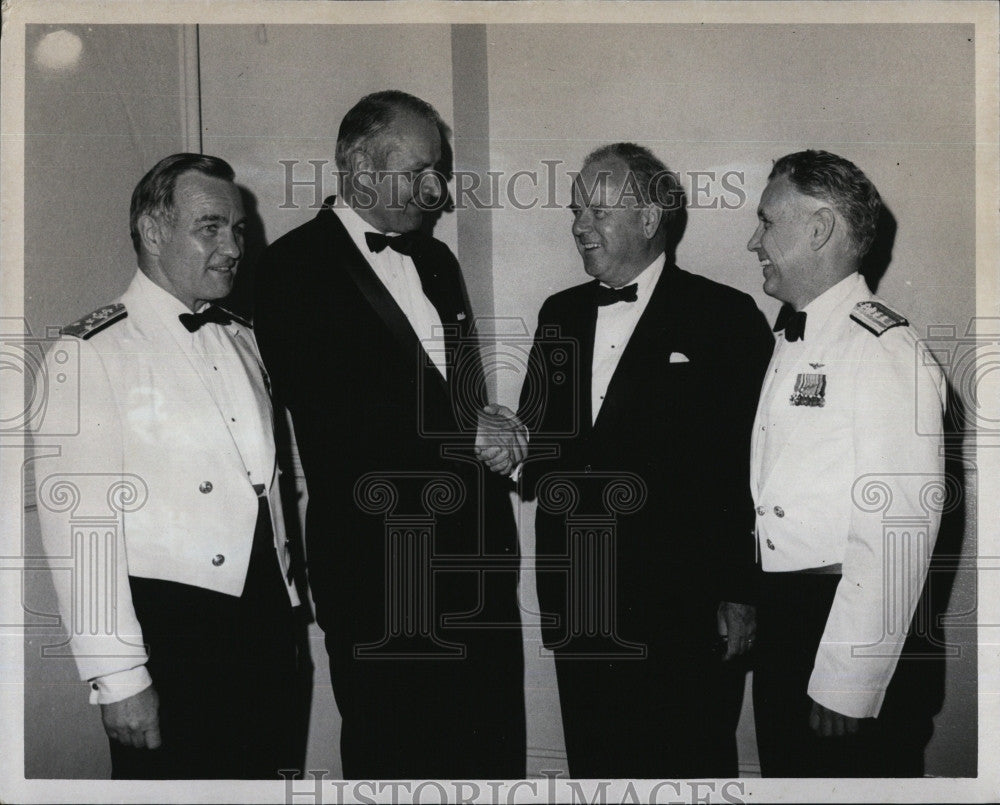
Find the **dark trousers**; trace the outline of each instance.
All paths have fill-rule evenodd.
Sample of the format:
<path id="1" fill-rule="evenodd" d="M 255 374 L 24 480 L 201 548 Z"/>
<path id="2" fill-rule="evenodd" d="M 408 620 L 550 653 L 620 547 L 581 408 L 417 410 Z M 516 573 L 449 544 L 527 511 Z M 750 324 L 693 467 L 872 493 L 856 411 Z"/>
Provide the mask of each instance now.
<path id="1" fill-rule="evenodd" d="M 883 744 L 879 719 L 862 719 L 857 735 L 819 737 L 808 727 L 812 701 L 807 692 L 809 679 L 840 576 L 804 573 L 763 573 L 759 606 L 753 690 L 756 731 L 762 777 L 867 777 L 890 776 L 882 764 L 888 748 Z"/>
<path id="2" fill-rule="evenodd" d="M 382 659 L 356 659 L 352 648 L 341 646 L 328 637 L 333 687 L 342 718 L 340 751 L 345 779 L 522 779 L 526 773 L 526 746 L 523 659 L 520 629 L 511 628 L 491 630 L 448 630 L 448 640 L 464 647 L 465 656 L 447 659 L 425 657 Z"/>
<path id="3" fill-rule="evenodd" d="M 256 779 L 279 778 L 278 769 L 301 768 L 302 730 L 294 616 L 275 555 L 266 499 L 262 497 L 253 550 L 243 595 L 235 597 L 192 586 L 160 580 L 130 577 L 133 601 L 149 653 L 147 666 L 160 700 L 159 716 L 162 746 L 156 750 L 129 748 L 110 740 L 113 779 Z"/>
<path id="4" fill-rule="evenodd" d="M 721 640 L 715 637 L 714 606 L 707 608 L 700 628 L 650 639 L 646 659 L 571 658 L 556 651 L 556 666 L 569 771 L 572 778 L 650 778 L 735 777 L 739 774 L 735 733 L 740 713 L 747 665 L 740 658 L 724 664 Z"/>

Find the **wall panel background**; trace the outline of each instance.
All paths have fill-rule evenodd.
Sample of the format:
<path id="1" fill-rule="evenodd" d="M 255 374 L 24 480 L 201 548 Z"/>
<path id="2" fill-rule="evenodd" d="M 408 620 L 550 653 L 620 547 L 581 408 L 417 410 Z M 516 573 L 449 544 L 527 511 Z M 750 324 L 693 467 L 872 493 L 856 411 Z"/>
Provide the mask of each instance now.
<path id="1" fill-rule="evenodd" d="M 732 207 L 690 209 L 678 264 L 751 293 L 769 317 L 778 306 L 760 291 L 759 265 L 745 247 L 755 225 L 755 206 L 773 158 L 804 147 L 824 147 L 852 159 L 872 177 L 893 215 L 897 229 L 879 293 L 906 313 L 918 331 L 942 324 L 964 333 L 975 311 L 973 28 L 955 25 L 485 25 L 290 26 L 199 25 L 196 74 L 200 79 L 200 134 L 204 150 L 231 161 L 259 219 L 253 250 L 315 215 L 313 186 L 287 188 L 285 160 L 295 161 L 293 179 L 312 180 L 312 160 L 322 161 L 321 194 L 331 193 L 335 138 L 342 114 L 365 93 L 393 86 L 427 99 L 453 127 L 457 170 L 500 172 L 503 186 L 520 169 L 538 172 L 537 205 L 520 210 L 503 197 L 493 209 L 462 208 L 442 218 L 435 233 L 459 253 L 477 316 L 521 346 L 546 295 L 585 279 L 570 235 L 569 178 L 589 149 L 622 138 L 648 145 L 691 186 L 693 172 L 713 174 L 704 203 L 725 197 Z M 134 264 L 126 227 L 129 196 L 137 179 L 161 156 L 190 146 L 192 54 L 181 26 L 90 26 L 60 26 L 80 37 L 85 49 L 74 69 L 54 72 L 30 61 L 32 46 L 56 26 L 29 28 L 26 107 L 25 314 L 33 331 L 64 323 L 108 301 L 123 289 Z M 926 754 L 927 773 L 951 777 L 976 773 L 976 665 L 970 612 L 975 610 L 975 499 L 968 495 L 964 518 L 947 542 L 959 569 L 938 590 L 938 605 L 953 617 L 943 636 L 961 651 L 936 668 L 928 695 L 940 700 Z M 39 662 L 40 645 L 60 639 L 48 620 L 32 627 L 25 646 L 26 770 L 38 777 L 101 777 L 108 771 L 103 733 L 68 660 Z M 550 660 L 540 656 L 537 628 L 526 631 L 530 771 L 564 768 L 558 707 Z M 338 773 L 337 722 L 321 638 L 314 629 L 315 690 L 307 767 Z M 40 614 L 54 611 L 46 573 L 28 573 L 25 606 Z M 500 402 L 513 404 L 521 380 L 516 361 L 493 377 Z M 533 507 L 518 505 L 523 551 L 531 557 Z M 744 718 L 740 738 L 745 771 L 753 772 L 754 752 L 749 719 Z M 24 515 L 25 551 L 37 556 L 37 526 L 29 503 Z M 528 613 L 538 608 L 528 561 L 521 594 Z M 726 171 L 740 173 L 739 193 L 723 193 L 718 180 Z M 317 370 L 335 372 L 336 356 L 316 356 Z M 245 302 L 254 258 L 251 252 L 242 281 Z M 522 200 L 533 196 L 527 179 L 516 184 Z"/>

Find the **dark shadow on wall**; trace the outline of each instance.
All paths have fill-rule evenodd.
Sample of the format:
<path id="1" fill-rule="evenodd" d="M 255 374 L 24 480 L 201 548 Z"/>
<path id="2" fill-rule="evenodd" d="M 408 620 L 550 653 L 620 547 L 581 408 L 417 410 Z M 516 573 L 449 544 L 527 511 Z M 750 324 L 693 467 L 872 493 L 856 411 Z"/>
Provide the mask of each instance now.
<path id="1" fill-rule="evenodd" d="M 965 509 L 968 467 L 963 455 L 966 434 L 970 431 L 966 408 L 961 396 L 949 381 L 947 392 L 947 411 L 944 426 L 946 492 L 944 496 L 941 523 L 928 574 L 900 660 L 887 692 L 879 720 L 885 735 L 885 767 L 893 777 L 922 777 L 925 772 L 925 752 L 934 730 L 933 720 L 943 707 L 946 690 L 946 670 L 949 663 L 958 661 L 963 646 L 950 645 L 945 642 L 944 623 L 955 582 L 967 526 Z M 898 225 L 893 212 L 883 205 L 872 247 L 863 260 L 860 271 L 871 291 L 875 294 L 891 262 Z M 976 726 L 970 723 L 967 733 L 974 744 L 968 748 L 969 769 L 954 773 L 976 774 Z"/>
<path id="2" fill-rule="evenodd" d="M 944 623 L 954 586 L 967 526 L 966 515 L 967 463 L 963 457 L 964 440 L 968 429 L 966 408 L 960 396 L 949 382 L 948 389 L 948 411 L 945 421 L 945 491 L 943 496 L 941 525 L 930 563 L 927 581 L 921 595 L 900 660 L 887 692 L 880 717 L 884 731 L 885 764 L 893 777 L 922 777 L 925 772 L 925 751 L 934 731 L 933 720 L 942 709 L 946 692 L 946 672 L 949 662 L 956 662 L 969 645 L 950 645 L 945 641 Z M 967 758 L 967 769 L 947 771 L 948 776 L 976 776 L 978 750 L 976 723 L 966 725 L 969 744 L 962 754 Z M 968 710 L 975 713 L 974 702 Z M 976 690 L 968 694 L 977 697 Z"/>
<path id="3" fill-rule="evenodd" d="M 259 212 L 259 206 L 255 195 L 243 185 L 238 185 L 245 213 L 246 223 L 243 252 L 233 289 L 224 302 L 226 308 L 251 321 L 253 310 L 253 292 L 256 270 L 267 244 L 265 227 Z"/>
<path id="4" fill-rule="evenodd" d="M 683 237 L 687 224 L 688 218 L 686 202 L 682 195 L 681 202 L 683 206 L 679 210 L 667 234 L 667 240 L 665 248 L 666 264 L 668 267 L 676 264 L 676 251 Z"/>
<path id="5" fill-rule="evenodd" d="M 878 287 L 892 259 L 892 253 L 897 230 L 897 222 L 895 216 L 888 207 L 883 205 L 878 223 L 874 240 L 869 251 L 863 259 L 860 271 L 871 291 L 877 294 Z"/>

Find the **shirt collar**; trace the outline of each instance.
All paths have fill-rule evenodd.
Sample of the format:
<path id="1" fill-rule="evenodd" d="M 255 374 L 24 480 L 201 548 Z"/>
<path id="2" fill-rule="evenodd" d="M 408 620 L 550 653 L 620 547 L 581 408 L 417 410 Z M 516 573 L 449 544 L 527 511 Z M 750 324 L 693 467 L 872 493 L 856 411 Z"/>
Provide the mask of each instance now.
<path id="1" fill-rule="evenodd" d="M 641 298 L 650 292 L 658 280 L 665 266 L 666 260 L 666 256 L 665 252 L 661 252 L 646 268 L 631 281 L 627 283 L 623 287 L 633 284 L 637 285 L 637 296 Z M 604 287 L 612 287 L 603 282 L 599 283 Z"/>
<path id="2" fill-rule="evenodd" d="M 864 278 L 856 271 L 825 291 L 806 305 L 803 310 L 807 315 L 807 336 L 812 333 L 818 333 L 828 320 L 833 312 L 856 291 L 859 283 L 864 283 Z"/>
<path id="3" fill-rule="evenodd" d="M 360 252 L 367 257 L 371 254 L 365 236 L 366 232 L 380 233 L 377 229 L 361 217 L 350 205 L 346 204 L 332 208 L 347 231 L 350 237 Z M 397 233 L 383 233 L 389 237 Z"/>
<path id="4" fill-rule="evenodd" d="M 166 327 L 186 336 L 195 337 L 200 330 L 194 333 L 189 332 L 180 321 L 179 316 L 183 314 L 188 314 L 192 312 L 187 306 L 168 291 L 151 280 L 140 268 L 136 274 L 134 285 L 137 292 L 141 295 L 143 300 Z M 197 314 L 203 311 L 213 302 L 205 301 L 197 307 Z"/>
<path id="5" fill-rule="evenodd" d="M 165 289 L 154 282 L 139 268 L 136 278 L 136 285 L 145 300 L 164 320 L 171 319 L 177 322 L 177 315 L 192 312 L 187 306 Z M 210 303 L 205 302 L 201 307 L 201 310 Z"/>

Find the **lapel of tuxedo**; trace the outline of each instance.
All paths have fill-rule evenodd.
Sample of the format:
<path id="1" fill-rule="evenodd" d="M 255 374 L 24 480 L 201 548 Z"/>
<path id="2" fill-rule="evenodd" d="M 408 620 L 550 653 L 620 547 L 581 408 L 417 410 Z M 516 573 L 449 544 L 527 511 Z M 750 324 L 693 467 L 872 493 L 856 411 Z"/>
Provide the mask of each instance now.
<path id="1" fill-rule="evenodd" d="M 327 218 L 333 242 L 333 252 L 339 256 L 341 268 L 355 285 L 363 297 L 393 336 L 407 356 L 419 356 L 421 368 L 428 365 L 431 361 L 405 314 L 379 279 L 370 265 L 351 239 L 343 225 L 332 209 L 326 207 L 318 214 Z M 444 379 L 436 370 L 432 373 L 444 385 Z"/>
<path id="2" fill-rule="evenodd" d="M 447 379 L 450 384 L 463 339 L 469 335 L 471 326 L 471 318 L 461 287 L 455 282 L 446 276 L 442 266 L 429 252 L 429 242 L 414 252 L 411 258 L 419 276 L 424 294 L 436 309 L 442 325 L 445 342 Z"/>
<path id="3" fill-rule="evenodd" d="M 636 325 L 611 379 L 594 428 L 604 423 L 618 421 L 621 408 L 642 383 L 644 375 L 657 363 L 657 355 L 669 347 L 672 337 L 672 330 L 676 317 L 671 309 L 675 301 L 676 268 L 668 264 L 663 270 L 646 307 Z"/>
<path id="4" fill-rule="evenodd" d="M 579 395 L 578 408 L 580 419 L 578 426 L 580 435 L 588 435 L 593 428 L 592 397 L 592 372 L 593 354 L 597 315 L 597 307 L 592 295 L 596 282 L 582 286 L 576 304 L 576 308 L 569 324 L 569 332 L 560 333 L 562 337 L 572 339 L 578 346 L 578 357 L 579 363 L 578 374 L 579 382 L 575 393 Z"/>

